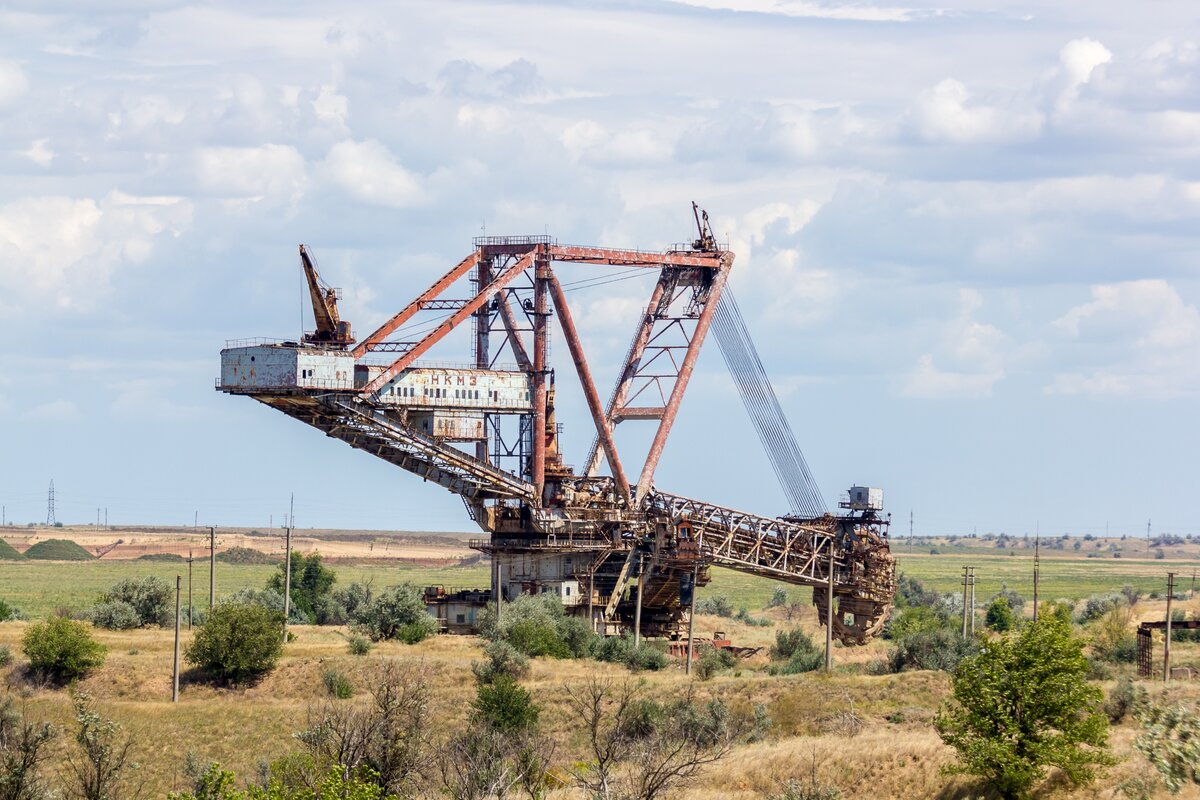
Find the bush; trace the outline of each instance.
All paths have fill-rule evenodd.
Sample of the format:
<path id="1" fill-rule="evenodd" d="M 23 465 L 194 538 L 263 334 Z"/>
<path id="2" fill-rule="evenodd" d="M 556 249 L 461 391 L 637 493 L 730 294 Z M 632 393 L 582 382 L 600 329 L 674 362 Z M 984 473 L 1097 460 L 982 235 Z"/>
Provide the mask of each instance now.
<path id="1" fill-rule="evenodd" d="M 59 681 L 69 681 L 82 676 L 103 663 L 107 649 L 94 640 L 86 624 L 62 617 L 51 617 L 48 621 L 31 624 L 23 637 L 23 650 L 33 670 Z"/>
<path id="2" fill-rule="evenodd" d="M 781 631 L 776 633 L 776 643 L 770 649 L 771 661 L 783 663 L 772 664 L 771 674 L 796 674 L 815 670 L 824 665 L 824 651 L 816 645 L 808 634 L 798 628 L 788 632 Z"/>
<path id="3" fill-rule="evenodd" d="M 567 616 L 559 598 L 552 594 L 535 595 L 523 595 L 503 607 L 501 622 L 497 626 L 494 610 L 490 609 L 480 615 L 480 633 L 489 639 L 507 641 L 526 656 L 535 657 L 547 655 L 557 658 L 581 658 L 595 655 L 602 642 L 592 631 L 589 624 L 581 618 Z"/>
<path id="4" fill-rule="evenodd" d="M 556 628 L 552 625 L 543 624 L 536 620 L 527 619 L 518 621 L 509 627 L 505 638 L 515 648 L 529 657 L 550 656 L 556 658 L 570 658 L 572 653 L 569 647 L 558 635 Z"/>
<path id="5" fill-rule="evenodd" d="M 1097 620 L 1122 603 L 1123 597 L 1118 593 L 1111 593 L 1103 595 L 1093 595 L 1087 599 L 1078 617 L 1077 622 L 1083 624 Z"/>
<path id="6" fill-rule="evenodd" d="M 729 651 L 716 648 L 708 643 L 701 645 L 697 659 L 694 665 L 697 676 L 702 680 L 707 680 L 724 670 L 732 668 L 736 663 L 736 659 Z"/>
<path id="7" fill-rule="evenodd" d="M 723 595 L 716 595 L 710 598 L 699 599 L 695 605 L 696 614 L 706 614 L 713 615 L 725 618 L 732 618 L 735 613 L 733 606 L 728 599 Z"/>
<path id="8" fill-rule="evenodd" d="M 12 652 L 8 645 L 0 645 L 0 667 L 8 666 L 13 660 Z"/>
<path id="9" fill-rule="evenodd" d="M 260 675 L 273 669 L 282 652 L 282 613 L 270 610 L 260 605 L 225 602 L 215 607 L 206 622 L 186 649 L 186 660 L 216 677 L 235 682 Z"/>
<path id="10" fill-rule="evenodd" d="M 174 588 L 165 580 L 151 575 L 140 578 L 128 578 L 120 581 L 112 587 L 100 598 L 101 602 L 125 602 L 135 609 L 143 625 L 156 625 L 162 627 L 171 626 L 174 607 Z"/>
<path id="11" fill-rule="evenodd" d="M 1016 617 L 1007 600 L 1001 596 L 996 596 L 986 609 L 985 622 L 988 628 L 998 632 L 1007 632 L 1016 626 Z"/>
<path id="12" fill-rule="evenodd" d="M 1104 703 L 1104 710 L 1113 724 L 1118 723 L 1124 720 L 1144 698 L 1145 690 L 1137 688 L 1129 677 L 1125 676 L 1121 678 L 1110 691 Z"/>
<path id="13" fill-rule="evenodd" d="M 1200 715 L 1195 707 L 1181 702 L 1155 703 L 1144 702 L 1136 704 L 1134 712 L 1143 730 L 1134 741 L 1135 746 L 1153 765 L 1172 794 L 1180 792 L 1185 786 L 1200 784 Z"/>
<path id="14" fill-rule="evenodd" d="M 349 654 L 357 656 L 364 656 L 370 653 L 373 645 L 370 639 L 360 634 L 351 634 L 347 639 L 347 647 Z"/>
<path id="15" fill-rule="evenodd" d="M 512 677 L 505 675 L 497 675 L 491 683 L 481 683 L 477 689 L 477 698 L 471 705 L 477 717 L 493 730 L 504 732 L 515 732 L 531 730 L 536 725 L 539 715 L 539 709 L 533 701 L 530 693 L 519 685 Z"/>
<path id="16" fill-rule="evenodd" d="M 386 590 L 371 599 L 367 606 L 356 609 L 352 623 L 353 630 L 368 636 L 373 641 L 396 639 L 412 644 L 423 640 L 437 632 L 437 622 L 427 613 L 421 589 L 410 583 L 404 583 Z"/>
<path id="17" fill-rule="evenodd" d="M 898 641 L 889 654 L 889 668 L 893 673 L 911 669 L 940 670 L 953 673 L 962 659 L 977 652 L 978 646 L 974 640 L 962 637 L 960 631 L 943 628 L 937 630 L 912 634 Z"/>
<path id="18" fill-rule="evenodd" d="M 333 668 L 327 668 L 323 674 L 323 682 L 330 696 L 339 699 L 350 699 L 353 695 L 354 689 L 352 684 L 348 678 L 341 672 Z"/>
<path id="19" fill-rule="evenodd" d="M 658 671 L 668 666 L 670 662 L 665 652 L 644 640 L 635 647 L 631 647 L 623 662 L 632 672 L 644 671 Z"/>
<path id="20" fill-rule="evenodd" d="M 527 676 L 530 669 L 529 659 L 522 653 L 506 641 L 500 640 L 486 644 L 484 648 L 485 661 L 472 663 L 472 670 L 479 683 L 492 683 L 499 675 L 518 680 Z"/>
<path id="21" fill-rule="evenodd" d="M 935 591 L 928 589 L 918 579 L 902 573 L 897 577 L 897 588 L 895 601 L 898 608 L 925 607 L 932 607 L 939 601 L 939 594 Z"/>
<path id="22" fill-rule="evenodd" d="M 336 578 L 334 571 L 323 565 L 321 555 L 315 552 L 307 556 L 293 550 L 291 554 L 291 582 L 290 586 L 291 606 L 299 611 L 309 624 L 331 624 L 331 618 L 336 615 L 332 601 L 332 588 Z M 282 595 L 285 581 L 285 564 L 281 563 L 268 581 L 267 588 Z"/>
<path id="23" fill-rule="evenodd" d="M 89 618 L 95 626 L 111 630 L 127 630 L 141 627 L 142 623 L 140 616 L 135 608 L 130 604 L 122 600 L 114 600 L 101 603 L 93 607 L 89 613 Z"/>
<path id="24" fill-rule="evenodd" d="M 1131 663 L 1136 661 L 1136 637 L 1133 631 L 1135 622 L 1133 611 L 1128 606 L 1120 605 L 1112 608 L 1092 625 L 1091 649 L 1097 657 L 1106 661 L 1120 663 Z"/>
<path id="25" fill-rule="evenodd" d="M 233 594 L 225 602 L 241 605 L 258 605 L 283 617 L 284 599 L 282 594 L 271 589 L 261 589 L 243 588 Z M 293 606 L 289 608 L 287 624 L 296 625 L 308 624 L 308 619 L 301 610 Z"/>
<path id="26" fill-rule="evenodd" d="M 767 800 L 841 800 L 842 794 L 838 788 L 824 784 L 818 781 L 815 772 L 809 781 L 790 780 L 784 785 L 779 793 L 770 795 Z"/>
<path id="27" fill-rule="evenodd" d="M 787 591 L 782 586 L 776 586 L 773 590 L 772 595 L 766 607 L 769 608 L 783 607 L 787 605 L 788 601 Z"/>
<path id="28" fill-rule="evenodd" d="M 745 607 L 741 607 L 733 619 L 754 627 L 767 627 L 771 625 L 771 621 L 765 618 L 755 617 L 751 616 Z"/>
<path id="29" fill-rule="evenodd" d="M 12 620 L 17 620 L 21 618 L 20 610 L 0 599 L 0 622 Z"/>

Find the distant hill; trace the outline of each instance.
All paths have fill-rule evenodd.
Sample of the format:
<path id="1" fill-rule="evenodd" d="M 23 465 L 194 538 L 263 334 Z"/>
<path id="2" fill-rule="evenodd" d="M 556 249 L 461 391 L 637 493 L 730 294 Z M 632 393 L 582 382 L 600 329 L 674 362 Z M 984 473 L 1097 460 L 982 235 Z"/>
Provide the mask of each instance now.
<path id="1" fill-rule="evenodd" d="M 23 556 L 27 559 L 38 560 L 75 561 L 94 560 L 95 556 L 73 541 L 62 539 L 48 539 L 37 543 L 28 548 Z"/>
<path id="2" fill-rule="evenodd" d="M 282 558 L 273 556 L 258 550 L 250 548 L 235 546 L 216 554 L 216 559 L 221 562 L 233 564 L 271 564 L 282 563 Z"/>
<path id="3" fill-rule="evenodd" d="M 0 540 L 0 560 L 20 560 L 24 557 L 9 544 L 1 538 Z"/>

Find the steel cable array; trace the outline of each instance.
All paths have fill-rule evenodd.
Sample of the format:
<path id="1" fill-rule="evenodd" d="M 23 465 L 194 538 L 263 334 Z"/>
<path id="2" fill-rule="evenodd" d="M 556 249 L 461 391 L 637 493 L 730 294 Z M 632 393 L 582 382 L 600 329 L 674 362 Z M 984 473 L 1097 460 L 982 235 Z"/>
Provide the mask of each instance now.
<path id="1" fill-rule="evenodd" d="M 766 373 L 731 290 L 727 285 L 719 298 L 713 320 L 713 327 L 723 356 L 787 499 L 792 512 L 798 516 L 817 517 L 825 513 L 824 502 Z"/>

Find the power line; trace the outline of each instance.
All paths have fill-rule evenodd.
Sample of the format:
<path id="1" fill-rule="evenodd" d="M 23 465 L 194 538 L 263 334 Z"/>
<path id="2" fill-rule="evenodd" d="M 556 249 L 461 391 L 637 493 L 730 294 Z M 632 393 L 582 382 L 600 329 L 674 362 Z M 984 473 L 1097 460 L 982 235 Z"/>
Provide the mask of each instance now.
<path id="1" fill-rule="evenodd" d="M 57 524 L 55 509 L 55 491 L 53 478 L 51 479 L 48 492 L 47 509 L 47 517 L 46 526 L 53 527 Z"/>

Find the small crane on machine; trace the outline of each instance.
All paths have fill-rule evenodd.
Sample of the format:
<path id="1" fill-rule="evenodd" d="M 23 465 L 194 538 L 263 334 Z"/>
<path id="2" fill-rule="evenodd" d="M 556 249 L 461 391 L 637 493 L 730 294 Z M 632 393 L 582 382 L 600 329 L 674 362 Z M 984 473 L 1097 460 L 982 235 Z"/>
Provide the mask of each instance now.
<path id="1" fill-rule="evenodd" d="M 697 239 L 661 252 L 565 245 L 548 236 L 492 236 L 475 238 L 472 252 L 368 336 L 356 342 L 336 312 L 337 293 L 321 283 L 306 247 L 300 249 L 318 327 L 299 342 L 231 344 L 224 349 L 218 391 L 250 397 L 461 496 L 471 518 L 489 536 L 470 545 L 493 558 L 493 595 L 511 599 L 522 593 L 554 593 L 571 613 L 588 618 L 595 630 L 614 634 L 638 625 L 643 635 L 678 637 L 695 587 L 707 583 L 712 565 L 814 588 L 814 600 L 824 620 L 833 596 L 832 634 L 845 644 L 862 644 L 882 630 L 895 593 L 895 563 L 890 551 L 880 489 L 852 486 L 839 514 L 828 514 L 726 283 L 735 255 L 717 244 L 707 214 L 693 202 Z M 653 480 L 709 328 L 713 329 L 791 508 L 783 517 L 762 517 L 664 491 Z M 554 264 L 602 266 L 658 276 L 606 404 L 600 398 L 566 292 L 597 278 L 563 284 Z M 549 359 L 551 321 L 556 317 L 596 432 L 580 471 L 563 462 L 555 405 L 555 374 Z M 628 472 L 614 433 L 626 422 L 651 423 L 654 432 L 640 468 Z M 471 363 L 450 367 L 420 359 L 469 319 Z M 465 297 L 445 297 L 449 288 L 466 284 Z"/>

